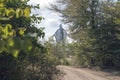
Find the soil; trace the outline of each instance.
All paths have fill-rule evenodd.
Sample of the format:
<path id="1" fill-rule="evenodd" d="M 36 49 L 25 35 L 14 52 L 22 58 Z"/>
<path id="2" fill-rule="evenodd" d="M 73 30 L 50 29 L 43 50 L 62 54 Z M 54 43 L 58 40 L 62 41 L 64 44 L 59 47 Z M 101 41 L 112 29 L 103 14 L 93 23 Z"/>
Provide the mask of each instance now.
<path id="1" fill-rule="evenodd" d="M 64 72 L 65 74 L 62 78 L 61 80 L 120 80 L 120 75 L 116 74 L 117 73 L 119 72 L 108 72 L 98 71 L 92 70 L 85 68 L 76 68 L 68 66 L 59 66 L 60 70 Z"/>

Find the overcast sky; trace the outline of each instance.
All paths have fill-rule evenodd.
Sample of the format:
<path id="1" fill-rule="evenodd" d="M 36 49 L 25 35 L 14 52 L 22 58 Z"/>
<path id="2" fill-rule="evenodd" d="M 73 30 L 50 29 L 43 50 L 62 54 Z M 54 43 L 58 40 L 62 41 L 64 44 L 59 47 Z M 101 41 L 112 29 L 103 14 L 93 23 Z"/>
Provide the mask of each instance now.
<path id="1" fill-rule="evenodd" d="M 49 9 L 45 8 L 51 6 L 48 4 L 53 3 L 55 3 L 55 0 L 30 0 L 29 4 L 34 4 L 32 5 L 36 4 L 40 4 L 40 10 L 36 10 L 32 11 L 32 13 L 36 13 L 45 18 L 46 19 L 41 21 L 43 22 L 37 26 L 41 27 L 45 27 L 45 30 L 44 30 L 46 34 L 46 37 L 44 38 L 47 38 L 53 35 L 57 29 L 58 29 L 60 24 L 61 24 L 59 14 L 56 13 L 48 10 Z"/>
<path id="2" fill-rule="evenodd" d="M 61 17 L 60 19 L 59 14 L 56 13 L 48 10 L 49 9 L 45 8 L 51 6 L 48 4 L 53 3 L 54 4 L 56 0 L 30 0 L 29 4 L 33 4 L 32 5 L 36 4 L 40 4 L 40 10 L 35 10 L 31 12 L 37 14 L 38 14 L 46 19 L 41 21 L 43 22 L 37 26 L 40 27 L 45 27 L 45 31 L 44 29 L 46 36 L 45 37 L 47 40 L 50 36 L 54 35 L 55 31 L 59 28 L 59 25 L 63 22 L 60 21 Z M 66 28 L 67 28 L 69 27 L 65 27 L 65 25 L 63 25 L 64 30 Z M 118 0 L 113 0 L 116 1 Z"/>

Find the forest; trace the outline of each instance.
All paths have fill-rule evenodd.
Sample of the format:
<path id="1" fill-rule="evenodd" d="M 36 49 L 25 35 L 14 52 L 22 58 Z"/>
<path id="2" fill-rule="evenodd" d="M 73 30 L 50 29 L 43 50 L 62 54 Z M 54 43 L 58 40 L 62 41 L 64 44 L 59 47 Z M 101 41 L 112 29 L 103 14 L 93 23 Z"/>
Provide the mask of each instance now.
<path id="1" fill-rule="evenodd" d="M 73 65 L 91 67 L 98 66 L 102 68 L 107 67 L 120 67 L 120 62 L 119 64 L 120 58 L 120 16 L 120 4 L 119 0 L 118 1 L 110 0 L 58 0 L 57 3 L 58 4 L 51 4 L 51 8 L 49 8 L 53 11 L 60 13 L 63 18 L 62 20 L 63 22 L 64 23 L 69 25 L 69 34 L 73 41 L 72 43 L 66 42 L 66 47 L 62 46 L 67 49 L 65 50 L 66 56 L 67 58 L 72 57 L 73 62 L 71 63 L 76 63 L 71 65 Z M 59 54 L 58 55 L 61 53 L 55 52 Z M 55 49 L 51 47 L 51 48 L 55 50 Z M 64 7 L 59 7 L 62 6 Z M 55 51 L 51 52 L 52 53 Z"/>
<path id="2" fill-rule="evenodd" d="M 28 4 L 29 0 L 0 0 L 0 80 L 58 80 L 58 77 L 64 74 L 57 66 L 62 65 L 78 67 L 91 68 L 99 67 L 97 68 L 102 69 L 119 69 L 120 67 L 120 0 L 114 1 L 116 0 L 56 0 L 56 3 L 50 4 L 49 10 L 50 10 L 54 13 L 59 13 L 62 18 L 62 23 L 67 25 L 69 27 L 68 32 L 69 38 L 73 41 L 69 42 L 66 38 L 58 42 L 55 40 L 54 36 L 49 37 L 49 40 L 43 41 L 44 45 L 41 40 L 40 42 L 39 40 L 44 38 L 45 36 L 44 28 L 42 27 L 38 28 L 37 29 L 36 24 L 41 24 L 41 21 L 45 18 L 41 16 L 39 16 L 31 13 L 31 10 L 38 9 L 39 11 L 40 7 L 38 3 L 38 5 L 30 5 Z M 34 34 L 36 35 L 31 35 Z"/>

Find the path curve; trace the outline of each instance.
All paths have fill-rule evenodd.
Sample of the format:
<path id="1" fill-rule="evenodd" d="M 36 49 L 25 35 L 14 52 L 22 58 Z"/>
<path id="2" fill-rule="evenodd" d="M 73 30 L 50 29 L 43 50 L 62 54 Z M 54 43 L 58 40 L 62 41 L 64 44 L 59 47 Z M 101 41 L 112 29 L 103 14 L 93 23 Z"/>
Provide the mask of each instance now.
<path id="1" fill-rule="evenodd" d="M 117 78 L 115 79 L 114 77 L 114 79 L 106 77 L 107 76 L 102 76 L 92 72 L 95 72 L 91 70 L 91 71 L 86 69 L 80 68 L 76 68 L 65 66 L 60 66 L 60 68 L 65 74 L 63 78 L 61 79 L 63 80 L 120 80 L 120 76 L 118 79 Z"/>

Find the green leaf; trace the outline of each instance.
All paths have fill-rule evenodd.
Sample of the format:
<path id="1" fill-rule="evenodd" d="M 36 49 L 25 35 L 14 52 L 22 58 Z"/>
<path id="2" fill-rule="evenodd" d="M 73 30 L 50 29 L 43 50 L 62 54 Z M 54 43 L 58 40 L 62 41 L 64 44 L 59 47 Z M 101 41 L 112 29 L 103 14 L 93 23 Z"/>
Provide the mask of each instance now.
<path id="1" fill-rule="evenodd" d="M 12 18 L 14 16 L 15 12 L 13 8 L 10 8 L 5 10 L 6 12 L 6 16 L 9 16 L 7 17 Z"/>
<path id="2" fill-rule="evenodd" d="M 9 24 L 7 24 L 4 29 L 4 32 L 3 37 L 6 38 L 8 36 L 9 32 L 12 28 L 13 27 Z"/>
<path id="3" fill-rule="evenodd" d="M 24 28 L 20 28 L 19 33 L 20 35 L 24 35 L 24 33 L 26 29 Z"/>
<path id="4" fill-rule="evenodd" d="M 19 51 L 20 50 L 15 49 L 13 51 L 12 49 L 12 54 L 16 59 L 18 57 Z"/>
<path id="5" fill-rule="evenodd" d="M 32 45 L 31 41 L 27 40 L 22 40 L 21 43 L 21 47 L 23 51 L 28 52 L 32 49 Z"/>
<path id="6" fill-rule="evenodd" d="M 26 7 L 24 10 L 24 15 L 25 17 L 29 17 L 30 15 L 30 11 L 31 13 L 30 8 L 31 7 Z"/>
<path id="7" fill-rule="evenodd" d="M 8 41 L 8 45 L 12 47 L 14 46 L 14 40 L 13 39 L 9 39 Z"/>
<path id="8" fill-rule="evenodd" d="M 13 27 L 9 24 L 7 24 L 5 27 L 4 32 L 7 37 L 9 33 L 9 29 L 10 31 L 12 28 Z"/>
<path id="9" fill-rule="evenodd" d="M 120 19 L 116 19 L 113 21 L 117 24 L 120 24 Z"/>
<path id="10" fill-rule="evenodd" d="M 6 6 L 2 3 L 0 3 L 0 8 Z"/>
<path id="11" fill-rule="evenodd" d="M 13 31 L 9 32 L 9 36 L 13 36 L 15 34 L 15 30 L 11 30 Z"/>
<path id="12" fill-rule="evenodd" d="M 23 10 L 19 8 L 16 10 L 16 18 L 18 18 L 22 16 L 23 16 Z"/>

